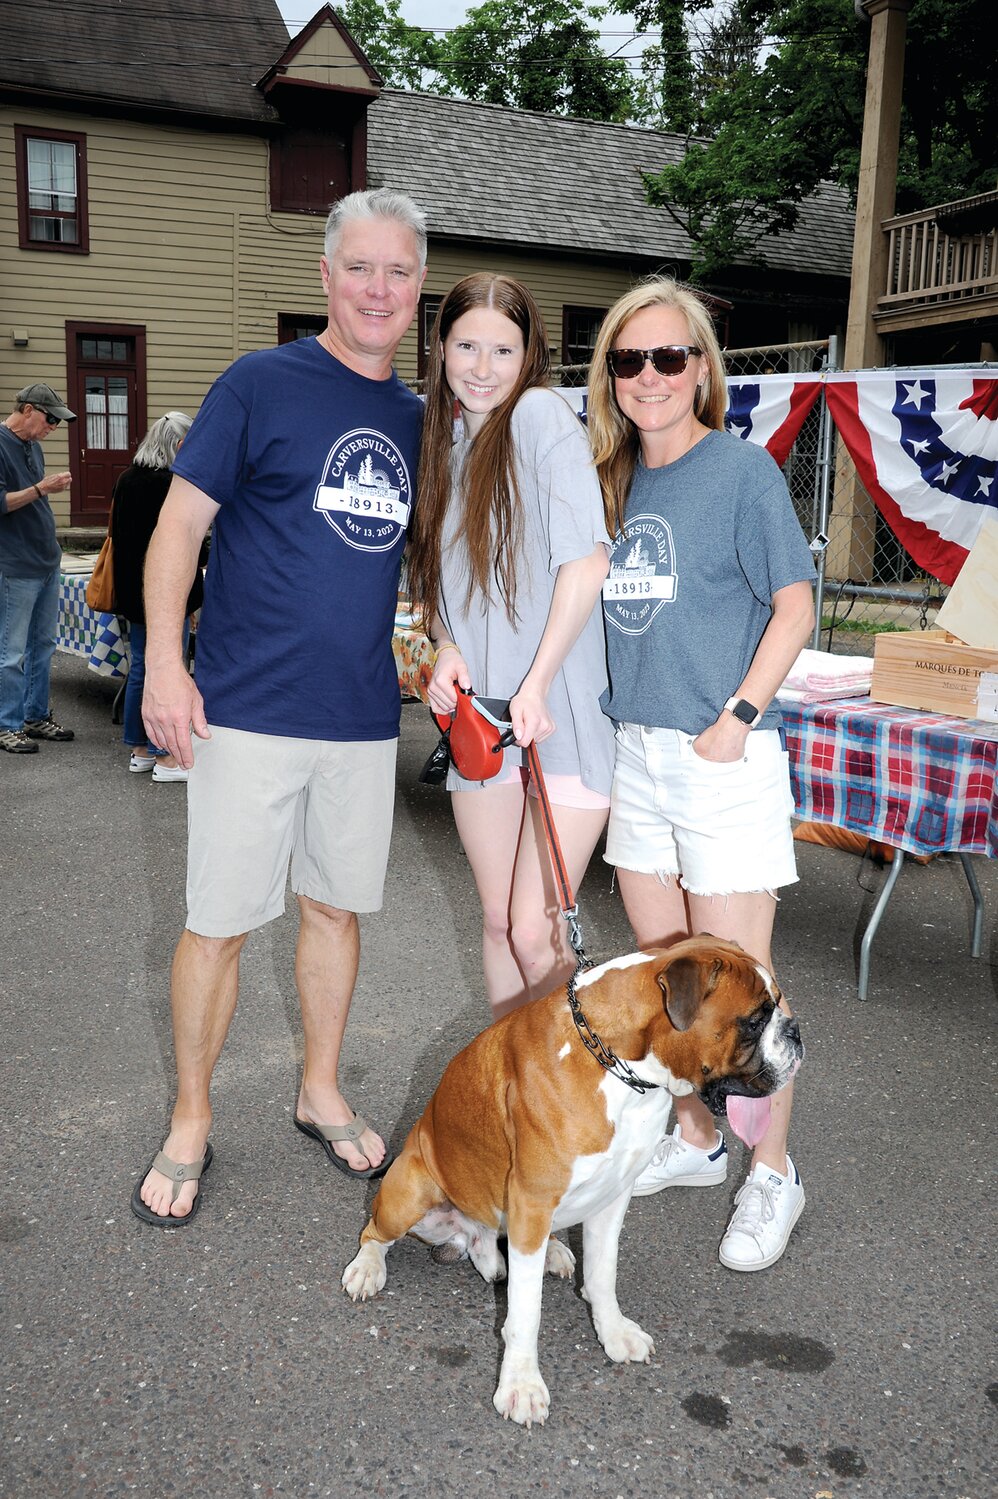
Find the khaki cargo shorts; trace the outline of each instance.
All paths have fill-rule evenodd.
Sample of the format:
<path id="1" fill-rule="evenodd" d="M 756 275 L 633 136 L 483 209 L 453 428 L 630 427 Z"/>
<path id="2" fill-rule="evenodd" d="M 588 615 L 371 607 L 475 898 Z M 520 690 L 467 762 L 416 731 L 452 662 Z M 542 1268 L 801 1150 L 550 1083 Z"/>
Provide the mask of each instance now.
<path id="1" fill-rule="evenodd" d="M 293 893 L 345 911 L 368 914 L 381 908 L 392 828 L 397 740 L 342 742 L 301 739 L 213 727 L 211 740 L 193 739 L 195 763 L 188 780 L 187 929 L 207 937 L 243 935 L 283 914 L 289 865 Z"/>

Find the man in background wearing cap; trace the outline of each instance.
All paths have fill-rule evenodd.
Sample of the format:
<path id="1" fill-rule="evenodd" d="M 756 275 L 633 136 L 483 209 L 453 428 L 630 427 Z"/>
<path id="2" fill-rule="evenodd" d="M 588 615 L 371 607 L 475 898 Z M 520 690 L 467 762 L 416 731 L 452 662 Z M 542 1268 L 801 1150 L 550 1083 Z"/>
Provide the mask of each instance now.
<path id="1" fill-rule="evenodd" d="M 67 472 L 46 476 L 41 444 L 61 421 L 76 421 L 75 415 L 46 383 L 33 383 L 18 392 L 12 413 L 0 425 L 0 750 L 14 754 L 37 753 L 37 740 L 70 740 L 75 736 L 52 719 L 49 701 L 50 665 L 55 646 L 59 601 L 60 548 L 48 495 L 68 490 L 72 476 Z"/>

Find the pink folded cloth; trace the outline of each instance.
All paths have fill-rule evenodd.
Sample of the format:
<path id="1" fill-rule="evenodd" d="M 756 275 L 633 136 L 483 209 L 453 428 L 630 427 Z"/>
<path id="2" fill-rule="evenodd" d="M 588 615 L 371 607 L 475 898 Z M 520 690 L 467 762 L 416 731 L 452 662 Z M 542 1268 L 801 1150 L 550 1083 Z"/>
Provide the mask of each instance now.
<path id="1" fill-rule="evenodd" d="M 779 691 L 780 695 L 805 702 L 868 694 L 872 681 L 873 657 L 836 656 L 811 649 L 804 649 L 800 653 Z"/>

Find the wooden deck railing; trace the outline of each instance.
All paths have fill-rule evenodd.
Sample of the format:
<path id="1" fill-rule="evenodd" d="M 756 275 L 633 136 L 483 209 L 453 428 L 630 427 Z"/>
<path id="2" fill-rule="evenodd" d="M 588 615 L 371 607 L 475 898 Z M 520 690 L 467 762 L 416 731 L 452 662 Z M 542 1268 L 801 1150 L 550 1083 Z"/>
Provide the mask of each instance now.
<path id="1" fill-rule="evenodd" d="M 883 227 L 889 238 L 886 294 L 879 299 L 881 309 L 970 299 L 998 292 L 998 227 L 963 233 L 947 231 L 945 216 L 937 207 L 884 221 Z"/>

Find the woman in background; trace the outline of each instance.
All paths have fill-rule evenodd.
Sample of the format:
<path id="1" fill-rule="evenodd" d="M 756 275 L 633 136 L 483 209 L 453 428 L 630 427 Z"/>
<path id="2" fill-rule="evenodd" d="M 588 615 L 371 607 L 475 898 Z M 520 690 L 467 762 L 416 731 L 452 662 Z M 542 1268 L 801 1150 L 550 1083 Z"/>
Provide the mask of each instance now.
<path id="1" fill-rule="evenodd" d="M 549 353 L 543 321 L 530 292 L 509 277 L 481 273 L 465 278 L 443 299 L 432 336 L 418 491 L 409 547 L 409 575 L 413 604 L 438 652 L 428 697 L 435 712 L 454 709 L 457 689 L 474 687 L 477 695 L 507 701 L 516 744 L 506 749 L 501 775 L 478 784 L 463 780 L 452 767 L 447 780 L 457 827 L 473 872 L 483 908 L 483 957 L 486 992 L 495 1017 L 549 991 L 572 972 L 574 961 L 559 906 L 537 802 L 517 748 L 543 742 L 542 765 L 569 877 L 577 890 L 606 821 L 613 757 L 613 734 L 598 705 L 607 679 L 599 592 L 607 571 L 609 543 L 600 492 L 583 427 L 568 403 L 549 387 Z M 455 435 L 455 399 L 461 415 Z"/>
<path id="2" fill-rule="evenodd" d="M 125 690 L 123 716 L 123 742 L 131 748 L 129 771 L 139 773 L 151 771 L 153 781 L 187 781 L 187 772 L 173 757 L 148 742 L 141 713 L 144 679 L 145 622 L 143 596 L 143 574 L 146 552 L 171 483 L 171 466 L 193 419 L 181 412 L 168 412 L 151 425 L 129 468 L 120 475 L 114 487 L 109 529 L 112 536 L 115 612 L 129 620 L 130 667 Z M 202 575 L 199 566 L 186 606 L 187 617 L 200 607 L 203 599 Z M 185 622 L 184 647 L 186 651 L 190 625 Z"/>

